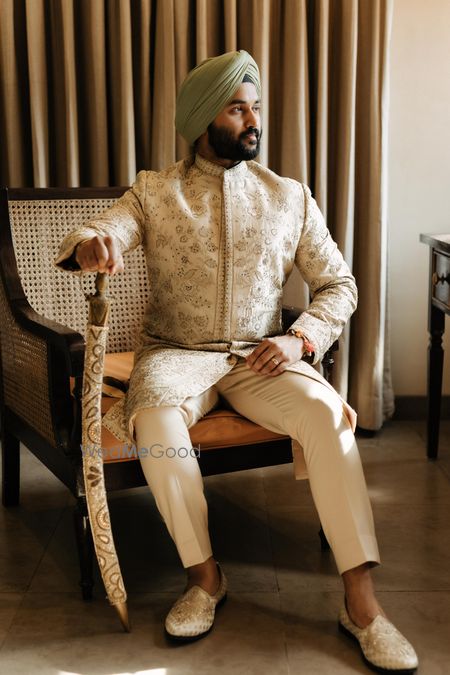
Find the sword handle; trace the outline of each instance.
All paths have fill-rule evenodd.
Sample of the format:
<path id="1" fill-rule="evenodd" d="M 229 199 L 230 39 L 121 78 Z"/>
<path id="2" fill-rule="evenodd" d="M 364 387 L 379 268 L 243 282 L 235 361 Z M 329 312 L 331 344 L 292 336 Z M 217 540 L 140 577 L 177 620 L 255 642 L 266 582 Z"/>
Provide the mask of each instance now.
<path id="1" fill-rule="evenodd" d="M 109 296 L 107 295 L 109 283 L 108 274 L 97 272 L 95 283 L 96 293 L 89 297 L 89 321 L 91 325 L 101 327 L 107 326 L 109 318 L 110 302 Z"/>

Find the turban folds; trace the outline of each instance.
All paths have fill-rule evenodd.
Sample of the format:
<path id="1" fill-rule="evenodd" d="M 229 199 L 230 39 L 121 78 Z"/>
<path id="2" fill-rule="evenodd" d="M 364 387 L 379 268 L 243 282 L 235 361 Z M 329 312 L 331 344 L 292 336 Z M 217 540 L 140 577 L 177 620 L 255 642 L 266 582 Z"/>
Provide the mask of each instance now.
<path id="1" fill-rule="evenodd" d="M 177 96 L 175 124 L 177 131 L 191 144 L 205 132 L 208 126 L 223 109 L 241 84 L 245 75 L 255 86 L 259 96 L 261 92 L 258 66 L 251 56 L 244 50 L 225 53 L 219 56 L 207 59 L 190 71 L 183 83 Z"/>

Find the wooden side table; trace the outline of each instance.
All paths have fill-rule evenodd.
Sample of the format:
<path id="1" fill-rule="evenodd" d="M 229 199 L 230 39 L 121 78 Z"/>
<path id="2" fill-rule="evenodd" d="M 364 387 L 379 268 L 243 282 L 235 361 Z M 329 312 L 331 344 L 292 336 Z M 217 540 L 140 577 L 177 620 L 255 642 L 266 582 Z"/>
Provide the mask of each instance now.
<path id="1" fill-rule="evenodd" d="M 438 452 L 442 382 L 444 352 L 442 346 L 442 338 L 445 328 L 445 315 L 450 313 L 450 234 L 420 234 L 420 241 L 430 246 L 428 310 L 428 328 L 430 336 L 428 351 L 428 379 L 427 388 L 428 402 L 427 425 L 427 457 L 436 460 Z"/>

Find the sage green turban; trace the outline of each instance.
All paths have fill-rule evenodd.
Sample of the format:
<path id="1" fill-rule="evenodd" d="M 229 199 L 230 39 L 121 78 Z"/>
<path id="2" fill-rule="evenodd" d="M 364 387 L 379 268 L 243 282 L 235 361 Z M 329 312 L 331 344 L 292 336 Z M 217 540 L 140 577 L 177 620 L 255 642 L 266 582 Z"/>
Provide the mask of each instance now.
<path id="1" fill-rule="evenodd" d="M 176 128 L 181 135 L 191 144 L 205 132 L 208 126 L 225 107 L 241 84 L 245 75 L 255 86 L 260 97 L 261 91 L 259 69 L 252 56 L 243 50 L 225 53 L 219 56 L 207 59 L 190 71 L 182 84 L 177 98 L 175 124 Z"/>

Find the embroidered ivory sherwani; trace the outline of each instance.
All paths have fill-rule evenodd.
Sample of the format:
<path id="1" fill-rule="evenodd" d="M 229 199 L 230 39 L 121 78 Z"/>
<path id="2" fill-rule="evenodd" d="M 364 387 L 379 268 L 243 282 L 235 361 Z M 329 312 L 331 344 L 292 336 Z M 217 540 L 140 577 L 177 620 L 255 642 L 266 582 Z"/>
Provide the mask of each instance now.
<path id="1" fill-rule="evenodd" d="M 162 172 L 141 171 L 132 187 L 108 210 L 63 241 L 57 263 L 62 264 L 72 253 L 76 244 L 97 234 L 116 236 L 124 253 L 142 243 L 146 254 L 151 293 L 127 397 L 112 408 L 105 419 L 105 425 L 123 441 L 133 436 L 133 420 L 140 409 L 156 406 L 175 406 L 211 387 L 235 365 L 238 356 L 247 356 L 264 337 L 282 334 L 281 316 L 283 287 L 295 264 L 308 285 L 313 298 L 309 307 L 291 327 L 301 330 L 315 347 L 314 364 L 337 338 L 355 308 L 357 294 L 354 278 L 326 227 L 322 216 L 308 188 L 294 180 L 281 177 L 253 161 L 242 162 L 227 170 L 198 156 L 177 163 Z M 311 365 L 302 360 L 287 368 L 318 380 L 329 386 Z M 345 413 L 351 418 L 353 411 L 343 402 Z"/>

